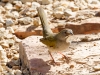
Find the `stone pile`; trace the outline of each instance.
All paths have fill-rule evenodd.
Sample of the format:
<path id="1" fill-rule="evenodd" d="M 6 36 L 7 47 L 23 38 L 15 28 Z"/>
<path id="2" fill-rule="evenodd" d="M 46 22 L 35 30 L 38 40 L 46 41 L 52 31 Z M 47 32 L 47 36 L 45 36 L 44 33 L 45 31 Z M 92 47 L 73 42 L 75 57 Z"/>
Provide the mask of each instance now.
<path id="1" fill-rule="evenodd" d="M 49 23 L 51 27 L 51 28 L 55 27 L 59 25 L 63 25 L 67 24 L 64 22 L 79 22 L 79 21 L 84 19 L 93 17 L 95 14 L 96 13 L 91 10 L 95 10 L 100 8 L 100 1 L 98 0 L 53 0 L 22 0 L 18 1 L 14 0 L 1 0 L 0 5 L 0 75 L 22 75 L 22 72 L 27 75 L 28 75 L 28 73 L 27 69 L 25 69 L 21 68 L 19 58 L 19 42 L 21 42 L 21 40 L 16 37 L 16 36 L 12 34 L 17 31 L 26 31 L 29 26 L 36 26 L 40 27 L 40 23 L 41 25 L 39 18 L 37 16 L 37 12 L 36 8 L 42 5 L 46 12 L 47 12 L 48 16 Z M 81 10 L 81 14 L 80 12 Z M 28 2 L 29 1 L 31 2 Z M 63 20 L 60 20 L 61 19 Z"/>

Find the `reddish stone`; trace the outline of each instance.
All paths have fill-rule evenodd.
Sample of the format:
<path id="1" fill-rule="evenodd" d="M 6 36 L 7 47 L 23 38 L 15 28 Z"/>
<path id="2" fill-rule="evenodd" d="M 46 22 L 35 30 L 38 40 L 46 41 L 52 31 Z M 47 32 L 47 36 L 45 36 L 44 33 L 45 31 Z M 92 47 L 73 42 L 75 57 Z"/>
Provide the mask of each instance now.
<path id="1" fill-rule="evenodd" d="M 48 48 L 40 42 L 39 41 L 40 38 L 43 38 L 40 36 L 31 36 L 27 38 L 22 41 L 19 46 L 20 46 L 20 47 L 19 51 L 21 52 L 19 52 L 22 65 L 24 68 L 28 68 L 31 74 L 32 75 L 39 74 L 43 74 L 44 75 L 49 72 L 50 68 L 50 64 L 49 66 L 46 61 L 50 60 L 50 56 L 48 54 L 47 48 L 48 50 Z"/>

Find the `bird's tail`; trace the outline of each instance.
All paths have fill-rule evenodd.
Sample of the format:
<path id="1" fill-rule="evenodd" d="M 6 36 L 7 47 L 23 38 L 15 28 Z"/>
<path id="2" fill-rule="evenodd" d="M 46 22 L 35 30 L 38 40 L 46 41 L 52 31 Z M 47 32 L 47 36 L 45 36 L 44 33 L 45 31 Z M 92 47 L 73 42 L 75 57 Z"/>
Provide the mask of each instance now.
<path id="1" fill-rule="evenodd" d="M 42 27 L 43 29 L 43 35 L 44 39 L 45 37 L 50 35 L 53 34 L 52 30 L 50 28 L 48 23 L 47 16 L 43 8 L 41 7 L 37 7 L 38 14 L 40 18 Z"/>

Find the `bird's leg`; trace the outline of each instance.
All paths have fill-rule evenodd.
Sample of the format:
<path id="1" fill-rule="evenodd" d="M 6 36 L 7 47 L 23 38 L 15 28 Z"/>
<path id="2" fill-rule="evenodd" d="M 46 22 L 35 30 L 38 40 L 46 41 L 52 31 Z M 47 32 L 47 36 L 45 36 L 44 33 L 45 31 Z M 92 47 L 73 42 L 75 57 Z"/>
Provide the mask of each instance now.
<path id="1" fill-rule="evenodd" d="M 52 59 L 52 61 L 50 63 L 53 65 L 58 65 L 59 67 L 60 63 L 59 62 L 55 62 L 55 61 L 50 51 L 48 51 Z"/>
<path id="2" fill-rule="evenodd" d="M 63 56 L 63 58 L 67 60 L 67 62 L 68 64 L 70 60 L 71 59 L 60 52 L 57 52 Z"/>
<path id="3" fill-rule="evenodd" d="M 56 63 L 55 62 L 55 61 L 50 51 L 47 52 L 49 53 L 51 58 L 52 58 L 52 62 Z"/>

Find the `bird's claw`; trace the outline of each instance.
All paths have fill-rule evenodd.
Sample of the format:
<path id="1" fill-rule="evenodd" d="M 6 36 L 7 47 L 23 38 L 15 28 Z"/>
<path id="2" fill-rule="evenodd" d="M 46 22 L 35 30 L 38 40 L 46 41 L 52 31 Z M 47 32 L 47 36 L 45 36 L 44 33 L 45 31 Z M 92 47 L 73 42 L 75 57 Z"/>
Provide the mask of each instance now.
<path id="1" fill-rule="evenodd" d="M 71 58 L 64 55 L 62 58 L 66 63 L 69 63 L 71 59 Z"/>
<path id="2" fill-rule="evenodd" d="M 56 62 L 53 60 L 49 60 L 49 64 L 55 66 L 59 66 L 60 64 L 60 62 Z"/>

